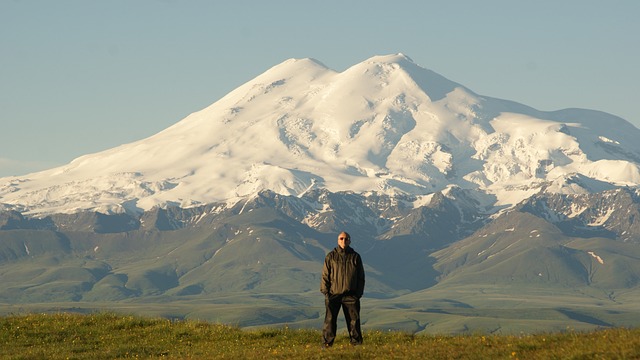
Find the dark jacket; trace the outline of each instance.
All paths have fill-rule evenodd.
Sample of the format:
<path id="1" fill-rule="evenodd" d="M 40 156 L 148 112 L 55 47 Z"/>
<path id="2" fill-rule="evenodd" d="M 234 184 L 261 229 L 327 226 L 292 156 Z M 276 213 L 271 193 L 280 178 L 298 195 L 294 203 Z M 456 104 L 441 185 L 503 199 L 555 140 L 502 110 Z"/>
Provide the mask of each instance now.
<path id="1" fill-rule="evenodd" d="M 330 251 L 325 258 L 322 274 L 321 292 L 326 295 L 352 295 L 359 298 L 363 295 L 365 282 L 365 274 L 362 260 L 359 254 L 350 247 L 344 249 L 337 247 Z"/>

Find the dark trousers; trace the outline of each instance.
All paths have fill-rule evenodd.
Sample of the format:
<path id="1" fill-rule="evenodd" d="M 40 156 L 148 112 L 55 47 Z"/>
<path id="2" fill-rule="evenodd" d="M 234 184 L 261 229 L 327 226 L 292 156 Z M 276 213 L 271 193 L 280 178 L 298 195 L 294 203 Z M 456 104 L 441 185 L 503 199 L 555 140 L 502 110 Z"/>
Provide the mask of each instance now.
<path id="1" fill-rule="evenodd" d="M 346 295 L 333 295 L 329 297 L 325 297 L 325 304 L 326 310 L 323 328 L 323 338 L 325 344 L 332 345 L 336 337 L 337 325 L 337 318 L 341 307 L 342 308 L 350 338 L 351 344 L 361 344 L 363 340 L 362 338 L 360 318 L 360 299 L 354 296 Z"/>

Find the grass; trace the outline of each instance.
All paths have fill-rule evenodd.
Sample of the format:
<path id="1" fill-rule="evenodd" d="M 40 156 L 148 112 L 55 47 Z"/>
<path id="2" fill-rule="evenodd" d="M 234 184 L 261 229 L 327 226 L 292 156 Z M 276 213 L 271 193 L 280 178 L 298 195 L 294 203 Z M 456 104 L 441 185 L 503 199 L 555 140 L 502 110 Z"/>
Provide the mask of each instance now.
<path id="1" fill-rule="evenodd" d="M 280 328 L 245 330 L 231 326 L 195 321 L 172 321 L 164 319 L 101 313 L 85 315 L 68 313 L 16 315 L 0 317 L 0 359 L 112 359 L 127 358 L 210 359 L 395 359 L 640 359 L 640 329 L 613 328 L 589 332 L 568 332 L 517 336 L 479 334 L 457 336 L 415 335 L 399 332 L 368 331 L 364 333 L 365 344 L 357 347 L 349 346 L 346 334 L 340 335 L 331 349 L 321 350 L 321 334 L 319 330 Z"/>

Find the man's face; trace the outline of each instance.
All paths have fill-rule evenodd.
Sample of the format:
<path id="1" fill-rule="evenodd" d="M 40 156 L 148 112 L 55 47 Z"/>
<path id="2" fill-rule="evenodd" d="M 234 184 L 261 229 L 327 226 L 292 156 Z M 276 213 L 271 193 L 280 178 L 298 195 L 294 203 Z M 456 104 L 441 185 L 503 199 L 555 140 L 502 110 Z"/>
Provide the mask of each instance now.
<path id="1" fill-rule="evenodd" d="M 340 248 L 344 249 L 349 246 L 351 241 L 347 235 L 343 233 L 342 233 L 338 235 L 338 244 Z"/>

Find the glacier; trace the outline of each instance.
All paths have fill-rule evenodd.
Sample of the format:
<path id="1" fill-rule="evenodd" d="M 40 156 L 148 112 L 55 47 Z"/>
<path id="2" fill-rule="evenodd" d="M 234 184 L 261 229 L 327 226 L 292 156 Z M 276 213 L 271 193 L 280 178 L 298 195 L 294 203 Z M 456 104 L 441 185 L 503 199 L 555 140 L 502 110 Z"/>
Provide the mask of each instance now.
<path id="1" fill-rule="evenodd" d="M 545 112 L 511 101 L 482 96 L 469 89 L 417 64 L 403 53 L 372 57 L 341 72 L 336 72 L 314 59 L 289 59 L 275 66 L 232 91 L 211 105 L 186 117 L 172 126 L 148 138 L 78 158 L 63 166 L 27 175 L 0 179 L 0 209 L 18 211 L 32 216 L 83 211 L 96 211 L 104 213 L 137 213 L 157 207 L 176 205 L 185 208 L 219 202 L 233 203 L 267 189 L 283 195 L 300 196 L 313 188 L 360 193 L 374 192 L 392 196 L 411 194 L 423 205 L 436 192 L 456 186 L 471 192 L 488 212 L 508 208 L 541 191 L 560 193 L 586 193 L 610 186 L 637 186 L 640 182 L 640 131 L 624 119 L 599 111 L 583 109 L 567 109 Z"/>

